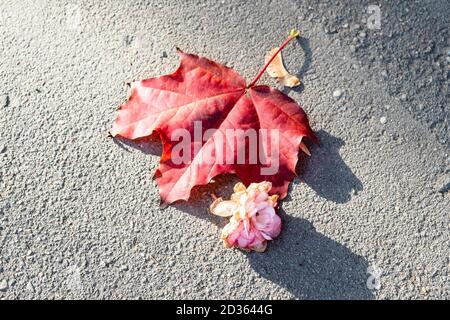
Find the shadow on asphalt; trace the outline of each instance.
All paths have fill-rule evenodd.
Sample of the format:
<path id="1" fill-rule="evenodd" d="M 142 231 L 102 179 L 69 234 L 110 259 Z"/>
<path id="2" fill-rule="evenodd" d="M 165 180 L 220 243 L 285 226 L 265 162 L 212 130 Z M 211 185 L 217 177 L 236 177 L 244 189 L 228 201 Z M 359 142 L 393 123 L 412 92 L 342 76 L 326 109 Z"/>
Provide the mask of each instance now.
<path id="1" fill-rule="evenodd" d="M 161 156 L 162 152 L 162 144 L 160 140 L 159 135 L 155 133 L 148 137 L 132 140 L 127 139 L 120 137 L 111 137 L 114 143 L 123 149 L 129 152 L 127 147 L 138 150 L 146 154 Z"/>
<path id="2" fill-rule="evenodd" d="M 308 70 L 309 70 L 312 63 L 312 51 L 310 47 L 309 39 L 302 37 L 297 37 L 297 42 L 300 46 L 304 52 L 305 56 L 304 61 L 300 69 L 296 74 L 299 79 L 302 79 Z"/>
<path id="3" fill-rule="evenodd" d="M 374 295 L 368 288 L 366 284 L 369 274 L 367 274 L 368 262 L 362 257 L 355 254 L 341 244 L 317 232 L 311 223 L 303 219 L 293 217 L 286 214 L 280 209 L 284 227 L 280 237 L 269 245 L 268 249 L 264 254 L 252 253 L 246 254 L 253 269 L 264 278 L 285 288 L 298 299 L 373 299 Z"/>
<path id="4" fill-rule="evenodd" d="M 289 96 L 289 92 L 294 91 L 300 93 L 305 89 L 304 84 L 302 80 L 310 68 L 312 63 L 312 51 L 310 47 L 309 39 L 303 37 L 299 37 L 296 42 L 304 53 L 304 58 L 303 62 L 298 70 L 294 72 L 295 68 L 291 71 L 300 79 L 301 83 L 300 85 L 292 88 L 286 87 L 282 87 L 280 90 Z M 296 61 L 288 64 L 293 64 L 297 65 L 299 63 Z M 292 67 L 287 69 L 293 69 Z M 285 59 L 288 60 L 290 59 Z"/>
<path id="5" fill-rule="evenodd" d="M 201 186 L 197 186 L 193 188 L 188 202 L 184 201 L 178 201 L 170 205 L 197 218 L 206 220 L 220 227 L 224 227 L 228 220 L 211 214 L 209 208 L 214 199 L 212 195 L 225 199 L 229 199 L 233 191 L 234 185 L 240 181 L 235 174 L 222 174 L 214 178 L 214 182 Z"/>
<path id="6" fill-rule="evenodd" d="M 363 184 L 347 165 L 339 154 L 339 149 L 346 144 L 342 139 L 333 136 L 324 130 L 317 131 L 320 142 L 320 146 L 313 146 L 311 153 L 311 157 L 307 157 L 302 152 L 297 167 L 297 171 L 306 184 L 316 192 L 320 196 L 330 201 L 337 203 L 343 203 L 348 202 L 351 198 L 352 194 L 356 194 L 363 189 Z M 294 181 L 294 185 L 300 182 Z"/>
<path id="7" fill-rule="evenodd" d="M 279 212 L 283 222 L 283 229 L 279 238 L 269 244 L 268 250 L 264 254 L 254 253 L 246 254 L 252 268 L 264 278 L 287 289 L 295 298 L 302 299 L 373 299 L 374 295 L 367 287 L 366 283 L 369 276 L 367 273 L 368 263 L 364 258 L 355 254 L 343 245 L 317 232 L 311 223 L 306 220 L 288 215 L 280 207 Z M 210 214 L 209 206 L 212 201 L 209 197 L 212 192 L 227 199 L 231 195 L 234 184 L 239 181 L 234 175 L 221 175 L 216 178 L 214 184 L 194 188 L 189 202 L 179 201 L 171 205 L 197 218 L 206 220 L 222 229 L 228 220 Z"/>
<path id="8" fill-rule="evenodd" d="M 283 231 L 278 239 L 270 244 L 267 252 L 263 254 L 253 253 L 246 254 L 252 268 L 264 278 L 287 289 L 295 298 L 304 299 L 374 299 L 374 294 L 368 289 L 366 284 L 369 274 L 367 274 L 368 262 L 362 257 L 355 254 L 341 244 L 317 232 L 313 226 L 306 220 L 288 215 L 280 208 L 279 212 L 283 221 Z M 340 156 L 339 150 L 344 144 L 343 140 L 322 130 L 317 133 L 321 142 L 320 146 L 312 148 L 312 157 L 301 157 L 297 169 L 307 184 L 321 196 L 337 203 L 343 203 L 350 200 L 352 190 L 358 191 L 362 189 L 362 184 Z M 222 227 L 227 223 L 226 219 L 214 216 L 209 213 L 209 205 L 212 201 L 211 193 L 228 199 L 231 194 L 235 183 L 239 181 L 235 175 L 220 175 L 215 178 L 213 183 L 203 186 L 196 187 L 192 190 L 190 202 L 178 201 L 171 205 L 184 212 Z M 114 139 L 115 143 L 127 150 L 127 147 L 135 148 L 146 154 L 160 155 L 162 151 L 161 144 L 156 136 L 135 141 L 123 139 Z"/>

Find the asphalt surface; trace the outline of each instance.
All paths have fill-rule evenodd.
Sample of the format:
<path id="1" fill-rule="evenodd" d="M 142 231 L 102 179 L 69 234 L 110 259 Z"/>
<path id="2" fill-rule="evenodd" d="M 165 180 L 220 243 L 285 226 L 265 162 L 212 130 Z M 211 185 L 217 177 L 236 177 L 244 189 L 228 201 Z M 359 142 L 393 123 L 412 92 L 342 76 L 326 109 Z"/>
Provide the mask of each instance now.
<path id="1" fill-rule="evenodd" d="M 22 1 L 3 0 L 0 4 L 1 49 L 0 62 L 0 299 L 142 298 L 307 299 L 449 299 L 449 231 L 450 148 L 449 135 L 450 101 L 449 87 L 450 73 L 450 2 L 446 1 L 379 1 L 381 18 L 379 31 L 369 27 L 368 1 L 181 1 Z M 236 178 L 220 176 L 213 185 L 196 189 L 191 200 L 160 209 L 157 189 L 151 173 L 158 166 L 160 147 L 157 142 L 135 145 L 106 137 L 118 105 L 128 97 L 127 82 L 170 72 L 178 65 L 175 46 L 229 65 L 250 80 L 260 69 L 266 52 L 283 41 L 288 31 L 295 26 L 302 30 L 302 37 L 283 52 L 287 67 L 302 78 L 304 85 L 298 90 L 284 90 L 304 107 L 322 143 L 311 147 L 312 157 L 301 159 L 300 178 L 295 181 L 281 211 L 284 226 L 281 236 L 269 245 L 267 253 L 257 254 L 224 249 L 218 238 L 225 221 L 209 216 L 210 192 L 227 196 Z M 266 77 L 261 82 L 276 86 L 273 80 Z M 339 99 L 333 92 L 342 90 Z"/>

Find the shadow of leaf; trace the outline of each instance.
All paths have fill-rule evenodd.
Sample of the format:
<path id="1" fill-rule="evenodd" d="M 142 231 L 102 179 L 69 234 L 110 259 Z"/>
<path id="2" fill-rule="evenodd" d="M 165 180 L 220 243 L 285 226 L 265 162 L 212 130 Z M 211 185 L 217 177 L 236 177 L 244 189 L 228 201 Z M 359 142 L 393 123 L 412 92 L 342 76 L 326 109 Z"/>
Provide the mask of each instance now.
<path id="1" fill-rule="evenodd" d="M 235 175 L 229 174 L 223 174 L 215 177 L 212 182 L 206 185 L 197 186 L 192 189 L 189 201 L 177 201 L 170 205 L 197 218 L 206 220 L 222 228 L 227 222 L 227 220 L 212 214 L 209 209 L 210 206 L 213 201 L 212 195 L 225 199 L 229 199 L 233 192 L 233 188 L 236 183 L 240 181 Z"/>
<path id="2" fill-rule="evenodd" d="M 306 184 L 314 190 L 317 194 L 326 199 L 338 203 L 345 203 L 351 199 L 351 195 L 363 190 L 363 184 L 346 164 L 339 153 L 339 149 L 346 144 L 343 140 L 330 134 L 323 130 L 319 130 L 317 134 L 321 143 L 320 147 L 314 147 L 311 157 L 301 156 L 297 169 Z"/>
<path id="3" fill-rule="evenodd" d="M 301 93 L 305 88 L 303 80 L 304 77 L 310 68 L 312 63 L 312 51 L 310 47 L 309 39 L 302 37 L 298 37 L 296 42 L 300 47 L 303 52 L 304 56 L 303 62 L 300 67 L 297 59 L 294 60 L 294 56 L 282 56 L 286 63 L 288 70 L 299 70 L 295 72 L 290 72 L 297 76 L 300 79 L 301 83 L 299 86 L 291 88 L 287 87 L 281 87 L 281 91 L 286 94 L 288 94 L 292 91 L 299 93 Z"/>
<path id="4" fill-rule="evenodd" d="M 305 55 L 304 62 L 299 70 L 296 75 L 301 79 L 302 79 L 308 70 L 309 70 L 312 63 L 312 51 L 310 47 L 310 44 L 309 39 L 302 37 L 298 37 L 297 42 L 299 44 L 303 51 Z"/>
<path id="5" fill-rule="evenodd" d="M 158 134 L 155 133 L 147 137 L 131 140 L 125 138 L 117 137 L 112 137 L 114 143 L 124 150 L 129 151 L 127 148 L 128 147 L 138 150 L 146 154 L 161 156 L 162 152 L 162 144 Z"/>

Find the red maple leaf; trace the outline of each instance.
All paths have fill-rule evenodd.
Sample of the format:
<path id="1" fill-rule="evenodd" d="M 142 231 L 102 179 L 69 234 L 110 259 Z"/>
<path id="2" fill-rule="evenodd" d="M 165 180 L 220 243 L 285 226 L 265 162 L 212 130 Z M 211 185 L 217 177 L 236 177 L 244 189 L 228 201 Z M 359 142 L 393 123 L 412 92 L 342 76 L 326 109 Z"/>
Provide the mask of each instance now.
<path id="1" fill-rule="evenodd" d="M 272 193 L 277 193 L 282 198 L 286 196 L 289 184 L 296 175 L 295 169 L 298 158 L 299 146 L 306 150 L 302 140 L 305 136 L 317 142 L 316 137 L 309 125 L 306 114 L 296 102 L 278 90 L 265 85 L 255 85 L 271 61 L 269 61 L 254 80 L 248 86 L 242 77 L 232 69 L 205 58 L 177 50 L 181 60 L 179 67 L 174 73 L 133 83 L 131 96 L 118 110 L 117 116 L 110 135 L 131 139 L 144 138 L 157 131 L 163 143 L 163 152 L 159 168 L 156 174 L 162 200 L 167 204 L 180 199 L 188 200 L 193 186 L 208 184 L 217 174 L 234 173 L 247 185 L 253 182 L 268 181 L 272 182 Z M 280 47 L 278 53 L 284 48 L 286 44 L 299 34 L 291 34 Z M 186 138 L 186 134 L 192 138 L 180 148 L 182 137 Z M 253 133 L 257 132 L 256 147 Z"/>

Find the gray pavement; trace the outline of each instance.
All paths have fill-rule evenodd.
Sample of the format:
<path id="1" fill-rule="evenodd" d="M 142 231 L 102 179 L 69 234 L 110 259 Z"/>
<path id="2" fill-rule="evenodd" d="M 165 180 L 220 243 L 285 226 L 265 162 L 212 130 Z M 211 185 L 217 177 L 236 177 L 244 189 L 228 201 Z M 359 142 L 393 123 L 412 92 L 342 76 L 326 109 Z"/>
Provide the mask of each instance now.
<path id="1" fill-rule="evenodd" d="M 450 72 L 450 2 L 445 0 L 427 1 L 237 1 L 87 1 L 49 0 L 23 1 L 3 0 L 0 4 L 1 49 L 0 66 L 0 299 L 57 298 L 266 299 L 294 298 L 299 299 L 449 299 L 449 230 L 450 149 L 449 136 L 450 100 L 449 88 Z M 260 70 L 266 51 L 280 44 L 289 30 L 297 25 L 303 36 L 283 52 L 288 69 L 298 73 L 305 84 L 298 90 L 284 90 L 304 107 L 322 143 L 311 148 L 311 158 L 301 158 L 300 175 L 282 206 L 283 232 L 264 255 L 224 249 L 218 239 L 224 221 L 208 214 L 211 192 L 227 196 L 236 178 L 220 176 L 213 185 L 196 189 L 191 200 L 161 209 L 152 171 L 158 166 L 160 147 L 157 142 L 134 145 L 106 137 L 118 105 L 128 97 L 126 82 L 171 72 L 178 64 L 174 46 L 230 65 L 249 80 Z M 381 19 L 380 30 L 369 29 L 367 9 L 372 3 L 380 6 Z M 266 77 L 261 81 L 274 86 L 274 81 Z M 337 89 L 343 92 L 339 99 L 332 95 Z"/>

